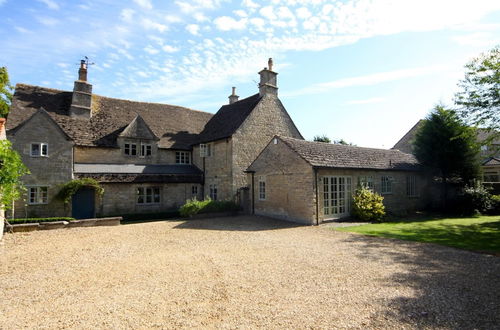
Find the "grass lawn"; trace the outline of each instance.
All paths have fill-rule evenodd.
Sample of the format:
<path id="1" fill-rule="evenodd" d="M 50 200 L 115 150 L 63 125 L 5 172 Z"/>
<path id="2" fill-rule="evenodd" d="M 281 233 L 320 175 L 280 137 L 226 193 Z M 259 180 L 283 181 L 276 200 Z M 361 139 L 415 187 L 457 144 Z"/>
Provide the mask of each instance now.
<path id="1" fill-rule="evenodd" d="M 353 232 L 366 235 L 384 237 L 423 242 L 433 243 L 468 250 L 491 253 L 498 255 L 500 254 L 500 216 L 481 216 L 479 217 L 457 218 L 450 218 L 432 219 L 407 222 L 392 222 L 364 225 L 352 227 L 336 228 L 336 230 L 347 232 Z"/>

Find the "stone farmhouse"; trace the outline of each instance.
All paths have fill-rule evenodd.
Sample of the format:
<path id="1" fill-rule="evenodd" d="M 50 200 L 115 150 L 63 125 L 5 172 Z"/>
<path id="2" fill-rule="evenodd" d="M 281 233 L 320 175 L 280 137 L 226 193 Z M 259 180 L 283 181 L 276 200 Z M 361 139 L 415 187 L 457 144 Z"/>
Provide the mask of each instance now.
<path id="1" fill-rule="evenodd" d="M 129 101 L 100 96 L 92 93 L 92 86 L 87 80 L 87 65 L 83 60 L 72 92 L 22 84 L 17 84 L 7 124 L 8 137 L 32 173 L 22 178 L 27 188 L 26 199 L 15 204 L 15 216 L 72 216 L 79 218 L 137 213 L 161 212 L 181 206 L 187 199 L 208 197 L 218 200 L 235 200 L 247 211 L 307 224 L 313 224 L 350 215 L 350 194 L 360 182 L 385 195 L 389 211 L 404 212 L 425 205 L 426 176 L 412 155 L 397 151 L 335 145 L 305 141 L 278 97 L 277 74 L 270 59 L 267 67 L 259 72 L 260 80 L 258 93 L 240 100 L 233 87 L 228 104 L 224 105 L 214 114 L 171 105 Z M 69 206 L 56 198 L 62 184 L 78 178 L 94 178 L 104 189 L 104 196 L 98 197 L 92 188 L 82 188 L 74 196 Z"/>

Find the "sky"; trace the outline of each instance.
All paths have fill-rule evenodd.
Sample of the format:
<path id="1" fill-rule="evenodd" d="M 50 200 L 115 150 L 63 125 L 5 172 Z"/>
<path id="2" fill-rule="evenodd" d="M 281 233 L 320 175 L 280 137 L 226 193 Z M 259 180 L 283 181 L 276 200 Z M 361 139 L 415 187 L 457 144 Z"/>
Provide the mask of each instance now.
<path id="1" fill-rule="evenodd" d="M 474 57 L 500 44 L 500 0 L 354 0 L 350 1 L 324 0 L 173 0 L 71 0 L 0 0 L 0 66 L 7 66 L 12 84 L 22 83 L 72 91 L 80 60 L 87 56 L 93 64 L 89 66 L 88 80 L 93 86 L 93 93 L 105 96 L 140 101 L 166 103 L 214 113 L 227 102 L 233 85 L 241 99 L 257 93 L 258 72 L 265 67 L 270 56 L 274 61 L 274 71 L 278 72 L 279 97 L 305 139 L 312 140 L 315 135 L 326 135 L 333 140 L 343 139 L 359 146 L 382 148 L 390 148 L 420 119 L 424 118 L 437 103 L 453 106 L 453 95 L 458 91 L 457 84 L 464 74 L 464 65 Z"/>

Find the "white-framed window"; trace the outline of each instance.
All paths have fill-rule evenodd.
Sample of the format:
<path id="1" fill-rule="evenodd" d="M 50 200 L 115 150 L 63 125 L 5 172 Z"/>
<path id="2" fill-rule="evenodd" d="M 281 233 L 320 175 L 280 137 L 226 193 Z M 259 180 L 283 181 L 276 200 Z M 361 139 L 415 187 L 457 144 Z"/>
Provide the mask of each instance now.
<path id="1" fill-rule="evenodd" d="M 138 187 L 136 193 L 137 191 L 137 204 L 145 205 L 148 204 L 159 204 L 160 202 L 160 188 L 158 187 Z"/>
<path id="2" fill-rule="evenodd" d="M 190 152 L 186 151 L 176 151 L 176 164 L 190 164 L 191 162 Z"/>
<path id="3" fill-rule="evenodd" d="M 197 197 L 198 195 L 198 186 L 194 185 L 192 187 L 192 192 L 191 192 L 193 197 Z"/>
<path id="4" fill-rule="evenodd" d="M 30 146 L 30 156 L 33 157 L 48 157 L 48 144 L 46 143 L 31 143 Z"/>
<path id="5" fill-rule="evenodd" d="M 46 186 L 30 186 L 32 187 L 27 187 L 28 191 L 28 204 L 32 205 L 41 204 L 47 204 L 48 202 L 48 187 Z"/>
<path id="6" fill-rule="evenodd" d="M 391 194 L 392 192 L 392 186 L 393 178 L 390 176 L 382 176 L 381 179 L 381 194 Z"/>
<path id="7" fill-rule="evenodd" d="M 210 184 L 209 187 L 209 195 L 210 199 L 215 200 L 217 200 L 218 191 L 217 184 Z"/>
<path id="8" fill-rule="evenodd" d="M 150 157 L 152 154 L 152 148 L 151 144 L 141 144 L 140 157 Z"/>
<path id="9" fill-rule="evenodd" d="M 418 196 L 417 187 L 417 177 L 413 175 L 410 175 L 406 177 L 406 188 L 407 196 L 410 197 L 416 197 Z"/>
<path id="10" fill-rule="evenodd" d="M 137 144 L 131 143 L 125 143 L 124 146 L 124 154 L 127 155 L 132 156 L 136 156 L 137 154 Z"/>
<path id="11" fill-rule="evenodd" d="M 266 180 L 265 176 L 259 176 L 258 183 L 258 192 L 259 200 L 266 200 Z"/>
<path id="12" fill-rule="evenodd" d="M 362 176 L 358 177 L 358 184 L 362 187 L 363 187 L 372 191 L 374 190 L 374 186 L 373 177 L 371 176 Z"/>
<path id="13" fill-rule="evenodd" d="M 212 146 L 211 144 L 200 144 L 200 157 L 209 157 L 213 155 Z"/>

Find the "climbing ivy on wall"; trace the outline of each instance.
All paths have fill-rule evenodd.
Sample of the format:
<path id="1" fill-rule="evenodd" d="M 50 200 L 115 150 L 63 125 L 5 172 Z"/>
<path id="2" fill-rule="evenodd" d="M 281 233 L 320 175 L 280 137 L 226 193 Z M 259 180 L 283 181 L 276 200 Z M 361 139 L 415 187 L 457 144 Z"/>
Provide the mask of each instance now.
<path id="1" fill-rule="evenodd" d="M 72 180 L 62 185 L 61 189 L 57 195 L 57 198 L 61 199 L 66 205 L 71 201 L 72 197 L 80 188 L 85 187 L 93 187 L 98 195 L 102 197 L 104 190 L 95 179 L 89 178 L 84 178 L 82 179 L 78 179 Z"/>

